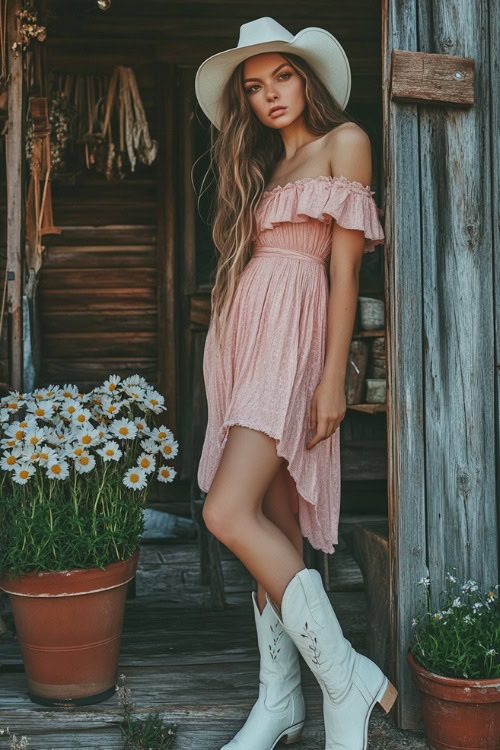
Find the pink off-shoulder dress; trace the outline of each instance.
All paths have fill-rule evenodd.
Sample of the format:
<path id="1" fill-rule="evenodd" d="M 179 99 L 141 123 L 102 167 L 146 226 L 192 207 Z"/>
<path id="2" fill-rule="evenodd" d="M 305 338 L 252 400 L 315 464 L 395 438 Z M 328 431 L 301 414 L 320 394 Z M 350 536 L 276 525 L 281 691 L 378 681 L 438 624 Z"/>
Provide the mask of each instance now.
<path id="1" fill-rule="evenodd" d="M 320 176 L 303 178 L 263 193 L 256 211 L 256 238 L 253 244 L 253 255 L 241 274 L 225 330 L 221 352 L 216 348 L 213 324 L 209 328 L 204 349 L 203 368 L 208 408 L 208 420 L 197 477 L 200 488 L 208 493 L 219 464 L 231 425 L 241 425 L 263 432 L 275 440 L 277 455 L 286 459 L 289 473 L 294 480 L 301 532 L 315 548 L 331 554 L 337 542 L 340 505 L 340 428 L 309 450 L 305 448 L 316 432 L 310 428 L 312 396 L 321 378 L 325 359 L 329 294 L 327 272 L 334 220 L 345 228 L 363 230 L 365 237 L 364 253 L 375 250 L 375 244 L 384 244 L 384 234 L 370 187 L 343 177 Z"/>

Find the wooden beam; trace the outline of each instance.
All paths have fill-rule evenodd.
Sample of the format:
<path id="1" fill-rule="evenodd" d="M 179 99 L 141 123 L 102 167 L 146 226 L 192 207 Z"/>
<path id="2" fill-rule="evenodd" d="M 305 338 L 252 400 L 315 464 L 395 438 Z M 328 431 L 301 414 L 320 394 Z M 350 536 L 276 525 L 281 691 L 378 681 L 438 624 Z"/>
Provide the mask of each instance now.
<path id="1" fill-rule="evenodd" d="M 392 50 L 391 100 L 404 102 L 439 103 L 458 106 L 472 105 L 474 101 L 474 60 L 470 57 L 422 52 L 399 50 Z"/>
<path id="2" fill-rule="evenodd" d="M 19 19 L 17 15 L 22 6 L 22 0 L 12 0 L 9 9 L 7 26 L 9 79 L 8 92 L 8 133 L 6 137 L 7 151 L 7 272 L 8 276 L 7 297 L 11 336 L 10 349 L 10 388 L 23 390 L 23 382 L 22 281 L 22 248 L 25 220 L 25 206 L 23 194 L 24 137 L 25 129 L 24 107 L 25 103 L 23 68 L 23 54 L 21 50 L 13 50 L 12 45 L 18 39 Z"/>
<path id="3" fill-rule="evenodd" d="M 427 575 L 425 488 L 425 456 L 423 415 L 422 280 L 421 254 L 419 153 L 417 105 L 411 104 L 401 106 L 391 100 L 389 88 L 392 46 L 415 49 L 418 41 L 417 0 L 402 3 L 397 0 L 384 0 L 382 33 L 383 63 L 384 160 L 385 245 L 384 264 L 387 334 L 386 346 L 387 366 L 388 492 L 390 578 L 390 607 L 391 675 L 399 693 L 395 706 L 398 727 L 420 729 L 423 725 L 419 694 L 413 683 L 406 658 L 406 652 L 411 634 L 411 619 L 417 608 L 418 590 L 415 584 L 422 577 Z"/>

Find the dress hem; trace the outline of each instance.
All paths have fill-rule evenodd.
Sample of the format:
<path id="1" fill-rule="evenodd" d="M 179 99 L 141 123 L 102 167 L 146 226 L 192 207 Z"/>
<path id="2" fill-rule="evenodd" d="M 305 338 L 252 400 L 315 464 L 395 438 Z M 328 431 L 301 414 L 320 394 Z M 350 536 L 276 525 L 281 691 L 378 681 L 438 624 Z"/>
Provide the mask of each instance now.
<path id="1" fill-rule="evenodd" d="M 282 438 L 267 428 L 248 421 L 246 422 L 234 420 L 224 422 L 220 428 L 220 432 L 226 432 L 226 427 L 235 426 L 242 426 L 262 432 L 272 439 L 276 441 L 276 452 L 278 457 L 287 459 L 288 464 L 287 469 L 295 483 L 296 489 L 299 495 L 303 500 L 317 509 L 317 502 L 310 501 L 307 496 L 294 473 L 291 471 L 289 458 L 282 452 L 280 452 L 279 448 L 282 442 Z M 335 549 L 334 544 L 339 542 L 332 542 L 330 549 L 325 546 L 315 546 L 311 538 L 303 533 L 303 537 L 307 538 L 313 548 L 328 554 L 335 554 Z M 201 491 L 208 492 L 203 487 L 199 484 Z M 221 445 L 225 443 L 225 438 L 221 441 Z M 319 527 L 319 521 L 316 514 L 316 520 Z"/>

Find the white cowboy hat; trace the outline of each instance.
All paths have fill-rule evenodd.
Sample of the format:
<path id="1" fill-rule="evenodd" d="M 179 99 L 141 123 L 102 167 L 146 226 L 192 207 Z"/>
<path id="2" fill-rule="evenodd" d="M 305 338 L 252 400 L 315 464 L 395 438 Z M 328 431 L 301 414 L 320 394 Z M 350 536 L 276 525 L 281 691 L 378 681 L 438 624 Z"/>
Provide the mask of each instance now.
<path id="1" fill-rule="evenodd" d="M 220 130 L 220 117 L 218 111 L 219 100 L 225 85 L 237 65 L 242 61 L 254 55 L 266 52 L 285 52 L 295 53 L 305 59 L 321 79 L 342 109 L 347 105 L 351 87 L 351 75 L 349 63 L 345 51 L 335 37 L 324 29 L 313 27 L 304 28 L 294 36 L 280 24 L 270 17 L 263 17 L 240 26 L 240 35 L 237 47 L 216 54 L 206 59 L 197 70 L 195 81 L 195 90 L 198 101 L 203 111 L 214 125 Z"/>

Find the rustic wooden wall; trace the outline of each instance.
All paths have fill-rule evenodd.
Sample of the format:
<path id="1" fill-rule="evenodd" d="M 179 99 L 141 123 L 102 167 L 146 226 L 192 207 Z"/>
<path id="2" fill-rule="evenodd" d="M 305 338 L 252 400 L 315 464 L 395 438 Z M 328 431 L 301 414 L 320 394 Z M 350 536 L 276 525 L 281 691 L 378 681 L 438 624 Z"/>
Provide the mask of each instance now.
<path id="1" fill-rule="evenodd" d="M 403 727 L 421 726 L 419 699 L 410 677 L 405 657 L 421 592 L 416 583 L 423 576 L 430 576 L 432 602 L 437 608 L 447 572 L 454 565 L 460 581 L 472 578 L 486 589 L 498 581 L 498 530 L 495 465 L 498 448 L 495 438 L 495 359 L 493 261 L 494 231 L 498 233 L 498 219 L 492 213 L 498 190 L 498 101 L 492 110 L 498 73 L 498 25 L 493 2 L 479 0 L 475 3 L 436 0 L 399 2 L 387 0 L 384 10 L 384 78 L 386 231 L 388 238 L 386 259 L 387 299 L 390 306 L 389 383 L 391 398 L 389 413 L 389 457 L 393 622 L 399 691 L 398 718 Z M 459 108 L 433 104 L 396 103 L 390 101 L 391 49 L 397 49 L 473 57 L 477 70 L 474 106 Z"/>

